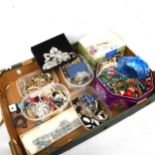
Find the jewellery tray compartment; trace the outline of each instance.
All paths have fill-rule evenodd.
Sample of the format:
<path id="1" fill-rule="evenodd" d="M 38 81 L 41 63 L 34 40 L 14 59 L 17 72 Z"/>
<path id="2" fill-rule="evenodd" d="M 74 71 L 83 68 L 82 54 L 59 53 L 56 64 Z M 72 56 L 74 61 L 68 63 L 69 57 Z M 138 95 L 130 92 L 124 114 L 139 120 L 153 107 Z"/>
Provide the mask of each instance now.
<path id="1" fill-rule="evenodd" d="M 20 95 L 16 86 L 16 80 L 22 76 L 30 73 L 31 72 L 38 70 L 39 68 L 38 64 L 36 63 L 34 59 L 30 59 L 30 60 L 17 64 L 13 66 L 9 69 L 8 70 L 4 70 L 1 72 L 0 81 L 0 103 L 1 105 L 3 118 L 10 137 L 10 142 L 11 150 L 13 150 L 14 154 L 19 155 L 27 155 L 27 154 L 23 146 L 19 137 L 19 135 L 25 132 L 25 129 L 20 128 L 20 129 L 15 128 L 12 121 L 12 116 L 10 112 L 9 113 L 8 105 L 13 103 L 17 103 L 21 102 L 22 98 Z M 111 118 L 95 128 L 88 131 L 83 127 L 81 127 L 54 143 L 50 146 L 39 153 L 37 153 L 37 155 L 48 154 L 59 154 L 68 150 L 84 141 L 93 136 L 106 129 L 125 118 L 131 115 L 142 108 L 149 104 L 155 100 L 155 90 L 153 90 L 153 93 L 147 98 L 146 98 L 140 102 L 128 109 L 122 112 L 113 110 L 111 111 L 112 115 L 112 117 Z M 135 55 L 127 46 L 125 53 L 125 55 L 131 55 L 131 56 Z M 17 70 L 21 70 L 21 75 L 17 74 Z M 155 72 L 153 72 L 154 84 L 155 82 Z M 59 79 L 62 84 L 64 82 L 63 81 L 60 76 Z M 58 75 L 59 75 L 59 71 L 55 70 L 57 74 Z M 29 130 L 30 128 L 26 129 Z"/>
<path id="2" fill-rule="evenodd" d="M 24 96 L 23 92 L 25 83 L 28 82 L 36 77 L 40 77 L 38 76 L 41 75 L 41 70 L 38 69 L 38 70 L 31 72 L 25 75 L 20 77 L 20 78 L 17 79 L 16 84 L 19 92 L 22 97 L 24 97 Z M 53 71 L 52 71 L 49 73 L 52 79 L 51 80 L 52 83 L 58 83 L 59 81 L 57 76 L 55 72 Z"/>
<path id="3" fill-rule="evenodd" d="M 94 75 L 94 74 L 90 66 L 86 60 L 85 59 L 85 58 L 80 55 L 79 56 L 80 62 L 82 60 L 86 67 L 87 67 L 88 71 L 91 76 L 89 79 L 90 80 L 88 80 L 84 83 L 79 85 L 71 83 L 66 77 L 63 71 L 63 68 L 61 67 L 59 67 L 59 73 L 60 73 L 59 77 L 62 77 L 62 80 L 65 85 L 71 90 L 74 90 L 86 87 L 88 85 L 93 81 Z M 74 62 L 76 60 L 75 58 Z"/>
<path id="4" fill-rule="evenodd" d="M 97 97 L 97 101 L 101 111 L 102 110 L 103 110 L 107 117 L 106 120 L 102 120 L 103 125 L 105 121 L 110 119 L 112 115 L 111 114 L 110 109 L 108 107 L 102 100 L 98 95 L 93 87 L 88 86 L 86 87 L 85 87 L 82 89 L 77 90 L 72 92 L 71 95 L 71 103 L 74 109 L 76 110 L 77 104 L 75 107 L 74 100 L 74 99 L 78 98 L 78 103 L 80 99 L 83 95 L 90 96 L 95 96 Z M 93 129 L 88 129 L 82 121 L 81 119 L 80 119 L 85 128 L 87 129 L 85 130 L 91 130 Z M 80 115 L 77 111 L 79 118 L 80 118 Z M 81 105 L 81 102 L 80 103 Z"/>

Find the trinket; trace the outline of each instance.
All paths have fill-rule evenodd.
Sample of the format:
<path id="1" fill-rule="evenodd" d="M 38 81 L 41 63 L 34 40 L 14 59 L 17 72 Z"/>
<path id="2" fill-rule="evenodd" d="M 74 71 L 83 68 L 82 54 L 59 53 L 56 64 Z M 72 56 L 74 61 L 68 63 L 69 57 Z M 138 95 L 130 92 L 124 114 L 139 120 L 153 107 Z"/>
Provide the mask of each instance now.
<path id="1" fill-rule="evenodd" d="M 12 104 L 10 105 L 9 106 L 9 110 L 12 114 L 12 112 L 16 112 L 17 111 L 17 107 L 16 104 Z"/>
<path id="2" fill-rule="evenodd" d="M 20 113 L 21 111 L 18 103 L 16 106 L 17 108 L 16 113 Z"/>
<path id="3" fill-rule="evenodd" d="M 57 65 L 64 63 L 62 62 L 66 62 L 71 59 L 74 55 L 73 51 L 72 53 L 63 52 L 57 48 L 56 47 L 52 47 L 49 53 L 44 53 L 43 57 L 44 57 L 45 60 L 44 61 L 43 68 L 42 69 L 46 71 L 47 70 L 49 70 L 55 67 L 55 66 L 59 66 Z"/>
<path id="4" fill-rule="evenodd" d="M 20 115 L 16 116 L 13 120 L 13 123 L 16 128 L 26 128 L 27 126 L 26 121 L 27 123 L 27 120 L 24 116 Z"/>
<path id="5" fill-rule="evenodd" d="M 56 91 L 52 93 L 53 102 L 59 107 L 61 107 L 64 103 L 65 101 L 66 103 L 67 99 L 64 94 L 59 91 Z"/>
<path id="6" fill-rule="evenodd" d="M 86 128 L 91 129 L 99 125 L 108 119 L 109 117 L 105 110 L 104 111 L 104 107 L 103 109 L 100 104 L 101 104 L 96 95 L 84 95 L 79 98 L 76 98 L 72 100 L 73 106 L 74 104 L 75 109 L 79 115 L 83 123 L 86 127 Z"/>

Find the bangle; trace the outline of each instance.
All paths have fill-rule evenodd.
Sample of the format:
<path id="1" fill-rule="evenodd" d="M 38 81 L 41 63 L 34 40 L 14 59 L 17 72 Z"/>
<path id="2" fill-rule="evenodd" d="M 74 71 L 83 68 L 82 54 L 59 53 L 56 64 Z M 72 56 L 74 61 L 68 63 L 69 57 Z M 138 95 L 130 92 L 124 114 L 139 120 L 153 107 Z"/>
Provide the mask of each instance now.
<path id="1" fill-rule="evenodd" d="M 16 116 L 13 120 L 13 123 L 16 128 L 26 128 L 27 126 L 26 121 L 27 123 L 27 120 L 24 116 L 20 115 Z"/>

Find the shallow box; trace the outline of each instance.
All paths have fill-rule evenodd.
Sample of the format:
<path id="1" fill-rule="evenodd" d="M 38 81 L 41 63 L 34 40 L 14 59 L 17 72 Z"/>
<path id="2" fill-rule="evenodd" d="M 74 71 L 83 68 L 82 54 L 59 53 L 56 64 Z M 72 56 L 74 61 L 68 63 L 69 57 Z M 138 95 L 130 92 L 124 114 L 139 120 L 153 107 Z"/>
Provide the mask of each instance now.
<path id="1" fill-rule="evenodd" d="M 109 57 L 110 56 L 118 53 L 123 55 L 125 48 L 126 45 L 123 39 L 117 34 L 111 30 L 105 30 L 105 31 L 97 33 L 92 33 L 85 36 L 78 41 L 77 46 L 78 50 L 87 60 L 93 67 L 96 67 L 99 61 L 105 57 Z"/>
<path id="2" fill-rule="evenodd" d="M 33 60 L 35 59 L 31 59 L 22 63 L 12 66 L 11 69 L 1 71 L 0 82 L 0 100 L 3 116 L 4 121 L 6 125 L 10 138 L 10 142 L 9 144 L 13 155 L 28 155 L 21 141 L 20 136 L 34 127 L 30 126 L 29 127 L 25 129 L 21 128 L 19 129 L 14 127 L 12 120 L 12 115 L 9 111 L 9 110 L 8 106 L 13 103 L 17 103 L 21 102 L 22 98 L 20 94 L 16 85 L 16 83 L 17 79 L 21 77 L 39 69 L 39 68 L 38 64 Z M 139 102 L 130 108 L 123 111 L 111 110 L 112 117 L 106 121 L 102 124 L 95 128 L 90 130 L 87 130 L 83 127 L 82 126 L 57 141 L 45 149 L 36 154 L 38 155 L 49 154 L 54 155 L 62 153 L 81 143 L 91 137 L 94 136 L 100 132 L 101 132 L 108 128 L 114 124 L 129 116 L 142 108 L 146 106 L 155 100 L 155 90 L 153 90 L 152 94 Z M 130 56 L 136 55 L 128 48 L 126 48 L 125 55 L 132 55 Z M 155 72 L 153 72 L 153 79 L 155 83 Z M 20 71 L 21 74 L 17 74 L 19 73 L 16 71 Z M 60 71 L 56 70 L 56 74 Z M 61 77 L 58 78 L 61 79 Z M 32 122 L 27 122 L 30 123 Z"/>

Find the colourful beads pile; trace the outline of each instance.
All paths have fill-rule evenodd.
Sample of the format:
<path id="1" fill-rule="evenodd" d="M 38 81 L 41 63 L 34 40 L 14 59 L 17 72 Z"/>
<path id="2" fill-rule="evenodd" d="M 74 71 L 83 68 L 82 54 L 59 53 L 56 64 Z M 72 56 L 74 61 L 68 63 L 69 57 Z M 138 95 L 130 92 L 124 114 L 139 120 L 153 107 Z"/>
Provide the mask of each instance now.
<path id="1" fill-rule="evenodd" d="M 124 76 L 117 72 L 117 70 L 116 66 L 113 66 L 106 68 L 102 70 L 98 77 L 100 81 L 108 90 L 117 95 L 119 95 L 129 97 L 136 98 L 140 97 L 150 90 L 152 89 L 152 85 L 151 76 L 149 76 L 142 80 L 135 78 L 129 78 L 125 76 Z"/>

